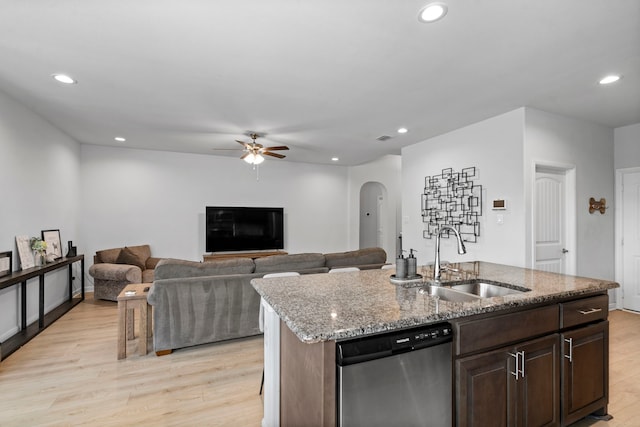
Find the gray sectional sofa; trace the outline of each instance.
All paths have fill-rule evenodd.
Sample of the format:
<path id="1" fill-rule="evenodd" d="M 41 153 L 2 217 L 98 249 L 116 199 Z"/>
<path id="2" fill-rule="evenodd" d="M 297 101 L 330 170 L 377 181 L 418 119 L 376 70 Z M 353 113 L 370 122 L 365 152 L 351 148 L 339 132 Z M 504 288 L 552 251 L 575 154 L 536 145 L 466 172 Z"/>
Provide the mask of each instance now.
<path id="1" fill-rule="evenodd" d="M 332 254 L 309 253 L 286 255 L 278 255 L 256 259 L 244 258 L 225 259 L 205 262 L 197 262 L 173 259 L 160 260 L 155 269 L 155 278 L 147 299 L 153 307 L 153 331 L 154 349 L 157 355 L 167 354 L 175 349 L 261 334 L 258 324 L 260 297 L 250 283 L 251 279 L 258 278 L 270 273 L 295 271 L 301 274 L 326 273 L 331 269 L 353 266 L 363 269 L 379 268 L 386 263 L 386 252 L 380 248 L 368 248 L 359 250 Z"/>

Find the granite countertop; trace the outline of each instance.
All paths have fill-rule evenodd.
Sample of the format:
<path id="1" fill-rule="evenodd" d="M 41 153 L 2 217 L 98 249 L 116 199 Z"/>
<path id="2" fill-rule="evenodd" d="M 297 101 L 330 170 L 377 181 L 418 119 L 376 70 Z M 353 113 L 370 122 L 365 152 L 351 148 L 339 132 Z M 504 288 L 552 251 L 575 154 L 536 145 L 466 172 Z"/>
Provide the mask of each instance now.
<path id="1" fill-rule="evenodd" d="M 450 302 L 429 295 L 420 289 L 428 283 L 433 271 L 425 266 L 417 268 L 425 279 L 411 281 L 401 284 L 392 284 L 390 278 L 396 270 L 366 270 L 358 272 L 316 274 L 264 279 L 253 279 L 251 283 L 257 291 L 301 341 L 308 343 L 349 338 L 479 314 L 599 292 L 619 287 L 617 283 L 606 280 L 564 275 L 477 261 L 473 262 L 450 264 L 455 270 L 443 274 L 442 282 L 480 279 L 507 284 L 511 287 L 531 289 L 526 292 L 490 298 L 484 298 L 471 302 Z"/>

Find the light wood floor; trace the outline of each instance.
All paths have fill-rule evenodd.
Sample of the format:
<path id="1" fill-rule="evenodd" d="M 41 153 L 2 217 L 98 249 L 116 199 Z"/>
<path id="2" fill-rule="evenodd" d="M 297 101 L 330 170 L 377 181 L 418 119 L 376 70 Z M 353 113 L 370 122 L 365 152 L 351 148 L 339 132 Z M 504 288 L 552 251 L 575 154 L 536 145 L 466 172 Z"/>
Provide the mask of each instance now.
<path id="1" fill-rule="evenodd" d="M 214 344 L 176 351 L 169 355 L 158 357 L 151 351 L 146 357 L 137 355 L 137 340 L 130 341 L 128 350 L 132 355 L 118 362 L 116 350 L 117 330 L 117 305 L 111 302 L 95 301 L 90 297 L 76 307 L 19 350 L 0 363 L 0 426 L 122 426 L 126 425 L 179 426 L 259 426 L 263 415 L 262 400 L 259 395 L 263 358 L 263 341 L 261 336 L 226 343 Z"/>
<path id="2" fill-rule="evenodd" d="M 147 356 L 133 355 L 124 360 L 116 361 L 117 309 L 115 303 L 95 301 L 90 298 L 79 305 L 22 348 L 0 363 L 0 426 L 112 426 L 135 425 L 172 426 L 259 426 L 262 416 L 262 399 L 258 394 L 262 370 L 263 338 L 259 337 L 180 350 L 161 358 L 150 352 Z M 610 314 L 610 412 L 615 418 L 608 422 L 584 419 L 573 426 L 640 427 L 640 315 L 617 311 Z M 136 352 L 137 341 L 130 341 L 129 351 Z"/>

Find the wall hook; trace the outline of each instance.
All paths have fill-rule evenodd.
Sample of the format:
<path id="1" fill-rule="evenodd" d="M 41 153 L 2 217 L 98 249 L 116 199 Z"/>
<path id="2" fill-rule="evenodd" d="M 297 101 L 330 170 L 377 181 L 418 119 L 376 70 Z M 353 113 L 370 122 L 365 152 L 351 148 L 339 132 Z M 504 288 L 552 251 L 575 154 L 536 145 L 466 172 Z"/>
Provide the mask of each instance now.
<path id="1" fill-rule="evenodd" d="M 608 209 L 608 206 L 606 206 L 606 199 L 602 198 L 598 201 L 596 201 L 592 196 L 589 201 L 589 213 L 592 214 L 596 211 L 598 211 L 602 214 L 604 214 L 606 209 Z"/>

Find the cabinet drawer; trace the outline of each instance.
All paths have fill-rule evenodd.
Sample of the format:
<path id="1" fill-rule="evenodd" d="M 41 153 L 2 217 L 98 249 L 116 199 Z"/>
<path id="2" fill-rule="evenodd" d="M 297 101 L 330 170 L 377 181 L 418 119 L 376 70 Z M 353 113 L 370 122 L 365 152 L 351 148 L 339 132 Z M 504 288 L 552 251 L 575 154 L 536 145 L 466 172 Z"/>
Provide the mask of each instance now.
<path id="1" fill-rule="evenodd" d="M 605 320 L 608 316 L 608 303 L 609 305 L 608 295 L 605 294 L 562 303 L 560 304 L 561 320 L 560 328 L 566 328 L 599 320 Z"/>
<path id="2" fill-rule="evenodd" d="M 459 355 L 506 345 L 552 332 L 556 332 L 559 324 L 559 309 L 557 303 L 552 305 L 539 308 L 474 320 L 454 322 L 455 354 Z"/>

